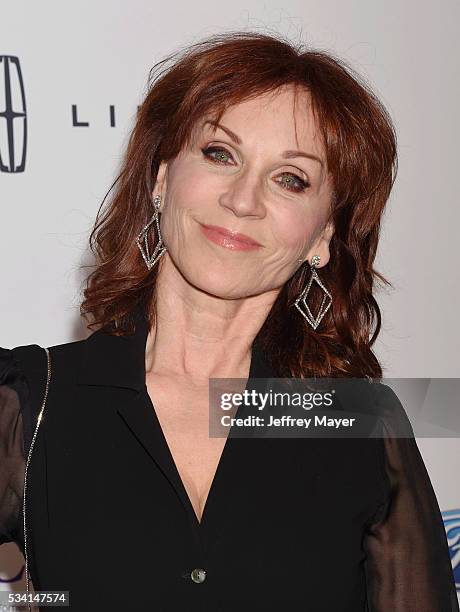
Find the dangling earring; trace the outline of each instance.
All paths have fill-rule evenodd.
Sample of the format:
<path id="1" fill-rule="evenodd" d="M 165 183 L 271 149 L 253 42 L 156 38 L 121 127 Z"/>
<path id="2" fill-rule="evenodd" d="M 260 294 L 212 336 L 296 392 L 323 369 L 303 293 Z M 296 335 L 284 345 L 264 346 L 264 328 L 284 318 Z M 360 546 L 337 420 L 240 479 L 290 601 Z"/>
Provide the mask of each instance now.
<path id="1" fill-rule="evenodd" d="M 311 275 L 308 283 L 296 300 L 295 305 L 308 322 L 315 330 L 328 310 L 332 303 L 332 296 L 321 281 L 315 268 L 320 262 L 320 255 L 313 255 L 311 262 Z M 309 292 L 313 281 L 316 281 L 325 294 L 322 300 L 318 315 L 315 318 L 312 314 L 310 309 L 306 301 Z M 326 306 L 325 305 L 326 299 L 328 302 Z M 304 310 L 301 306 L 302 306 L 306 309 Z"/>
<path id="2" fill-rule="evenodd" d="M 159 211 L 161 200 L 161 195 L 156 195 L 153 201 L 155 211 L 149 223 L 145 226 L 136 239 L 137 244 L 148 269 L 151 270 L 156 263 L 165 252 L 167 249 L 162 240 L 159 222 Z M 150 255 L 148 240 L 148 230 L 155 222 L 158 235 L 158 241 L 152 255 Z"/>

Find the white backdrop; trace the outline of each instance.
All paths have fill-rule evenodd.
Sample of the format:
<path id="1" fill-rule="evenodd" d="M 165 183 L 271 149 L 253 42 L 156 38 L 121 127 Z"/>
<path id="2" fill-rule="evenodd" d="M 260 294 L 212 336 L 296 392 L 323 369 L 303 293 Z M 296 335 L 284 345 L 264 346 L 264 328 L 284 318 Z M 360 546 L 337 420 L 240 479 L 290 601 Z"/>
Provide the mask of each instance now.
<path id="1" fill-rule="evenodd" d="M 396 288 L 377 295 L 383 314 L 383 330 L 375 348 L 387 377 L 460 377 L 458 316 L 459 284 L 457 245 L 460 220 L 457 191 L 459 126 L 458 113 L 459 83 L 458 71 L 460 2 L 452 0 L 433 2 L 414 0 L 326 0 L 263 2 L 201 2 L 195 3 L 109 0 L 69 2 L 54 0 L 30 3 L 1 1 L 0 54 L 19 57 L 25 89 L 28 124 L 28 142 L 25 172 L 0 174 L 0 256 L 2 261 L 0 287 L 0 347 L 34 343 L 49 346 L 85 337 L 86 332 L 77 314 L 83 273 L 78 267 L 90 261 L 87 249 L 88 235 L 100 203 L 115 175 L 137 106 L 143 98 L 149 69 L 166 54 L 218 31 L 237 29 L 269 29 L 340 55 L 367 78 L 394 118 L 399 140 L 399 174 L 385 216 L 377 267 Z M 443 511 L 460 511 L 458 475 L 460 468 L 460 441 L 456 439 L 419 439 L 419 444 Z M 4 588 L 23 588 L 13 577 L 21 575 L 22 559 L 7 545 L 0 548 L 0 576 Z M 453 562 L 458 583 L 460 579 L 460 528 L 451 528 Z M 71 106 L 75 105 L 79 121 L 89 122 L 89 127 L 73 126 Z M 0 82 L 0 114 L 4 109 L 4 83 Z M 0 151 L 6 146 L 4 130 L 0 126 Z M 115 114 L 115 126 L 110 125 L 110 106 Z"/>

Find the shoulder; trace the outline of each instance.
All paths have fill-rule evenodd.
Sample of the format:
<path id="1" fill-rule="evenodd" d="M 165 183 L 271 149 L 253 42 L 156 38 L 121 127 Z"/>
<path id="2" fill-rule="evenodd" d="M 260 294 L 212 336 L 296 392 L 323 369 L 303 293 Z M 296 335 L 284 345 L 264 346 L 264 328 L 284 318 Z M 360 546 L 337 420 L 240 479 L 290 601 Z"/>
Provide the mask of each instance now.
<path id="1" fill-rule="evenodd" d="M 33 344 L 17 346 L 10 349 L 0 347 L 0 385 L 5 385 L 15 389 L 20 396 L 22 406 L 35 405 L 43 393 L 48 373 L 48 358 L 49 356 L 53 379 L 57 382 L 64 380 L 72 380 L 72 374 L 76 368 L 84 340 L 79 340 L 56 345 L 45 348 L 37 344 Z"/>
<path id="2" fill-rule="evenodd" d="M 20 372 L 27 380 L 29 384 L 33 384 L 42 379 L 46 373 L 48 360 L 47 351 L 49 352 L 50 360 L 56 367 L 64 364 L 63 371 L 68 371 L 70 366 L 77 361 L 80 355 L 81 348 L 85 340 L 80 340 L 54 345 L 46 348 L 36 344 L 32 344 L 14 347 L 9 352 L 8 361 L 13 363 L 16 370 Z"/>
<path id="3" fill-rule="evenodd" d="M 16 405 L 18 410 L 18 402 L 12 403 L 15 395 L 19 400 L 19 407 L 23 422 L 24 438 L 24 448 L 28 451 L 46 388 L 48 373 L 48 356 L 50 361 L 53 383 L 53 387 L 60 382 L 72 380 L 81 346 L 84 341 L 74 341 L 45 348 L 37 344 L 17 346 L 11 349 L 0 347 L 0 401 L 6 406 Z"/>
<path id="4" fill-rule="evenodd" d="M 410 419 L 402 403 L 397 394 L 391 386 L 380 382 L 374 384 L 375 388 L 376 406 L 377 414 L 384 428 L 384 436 L 403 438 L 414 438 L 414 433 Z"/>
<path id="5" fill-rule="evenodd" d="M 397 394 L 390 384 L 383 383 L 380 379 L 350 378 L 339 379 L 338 390 L 339 401 L 343 401 L 343 406 L 353 412 L 369 417 L 369 424 L 376 427 L 377 437 L 385 437 L 389 434 L 398 437 L 413 437 L 413 430 L 407 413 Z M 337 384 L 334 378 L 334 386 Z"/>
<path id="6" fill-rule="evenodd" d="M 22 351 L 18 351 L 18 349 L 29 349 L 29 347 L 16 347 L 11 349 L 0 347 L 0 385 L 4 394 L 11 390 L 16 391 L 21 400 L 25 399 L 27 383 L 24 365 L 20 356 Z M 37 361 L 38 352 L 42 350 L 36 345 L 31 345 L 30 350 L 23 350 L 24 356 L 30 363 Z"/>

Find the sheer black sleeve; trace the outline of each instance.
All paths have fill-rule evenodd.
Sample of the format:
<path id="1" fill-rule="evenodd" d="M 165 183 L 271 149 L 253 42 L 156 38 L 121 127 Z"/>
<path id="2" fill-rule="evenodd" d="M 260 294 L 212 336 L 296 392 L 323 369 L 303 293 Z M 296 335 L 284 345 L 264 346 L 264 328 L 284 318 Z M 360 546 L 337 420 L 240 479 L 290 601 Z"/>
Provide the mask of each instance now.
<path id="1" fill-rule="evenodd" d="M 0 347 L 0 544 L 13 541 L 19 543 L 21 531 L 21 525 L 25 459 L 22 412 L 27 396 L 26 383 L 19 366 L 11 350 Z"/>
<path id="2" fill-rule="evenodd" d="M 459 608 L 446 534 L 436 496 L 415 439 L 412 427 L 403 407 L 394 391 L 386 385 L 379 385 L 379 412 L 382 416 L 381 462 L 384 491 L 382 503 L 370 523 L 364 537 L 369 612 L 458 612 Z M 410 432 L 411 436 L 401 437 L 401 431 Z"/>

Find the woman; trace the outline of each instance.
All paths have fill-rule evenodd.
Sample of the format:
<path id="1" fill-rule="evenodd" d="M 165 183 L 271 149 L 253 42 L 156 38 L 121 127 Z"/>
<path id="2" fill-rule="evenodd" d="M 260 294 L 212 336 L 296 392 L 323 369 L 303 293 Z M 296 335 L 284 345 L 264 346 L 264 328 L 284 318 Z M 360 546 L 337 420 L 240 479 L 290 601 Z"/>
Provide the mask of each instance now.
<path id="1" fill-rule="evenodd" d="M 16 541 L 26 555 L 32 581 L 36 590 L 69 590 L 72 609 L 233 611 L 240 610 L 389 611 L 446 612 L 458 609 L 445 534 L 435 496 L 414 438 L 329 439 L 209 437 L 209 378 L 256 379 L 274 377 L 381 377 L 382 371 L 371 347 L 380 329 L 380 311 L 373 295 L 374 278 L 385 280 L 373 268 L 382 213 L 396 174 L 396 142 L 391 120 L 378 100 L 350 69 L 329 54 L 296 48 L 281 38 L 255 33 L 230 33 L 195 44 L 157 74 L 139 111 L 113 197 L 90 237 L 98 263 L 88 279 L 82 311 L 96 331 L 85 340 L 51 347 L 47 353 L 35 344 L 1 351 L 1 408 L 3 452 L 1 541 Z M 26 494 L 24 503 L 22 471 L 25 465 Z M 405 412 L 396 400 L 393 409 Z"/>

